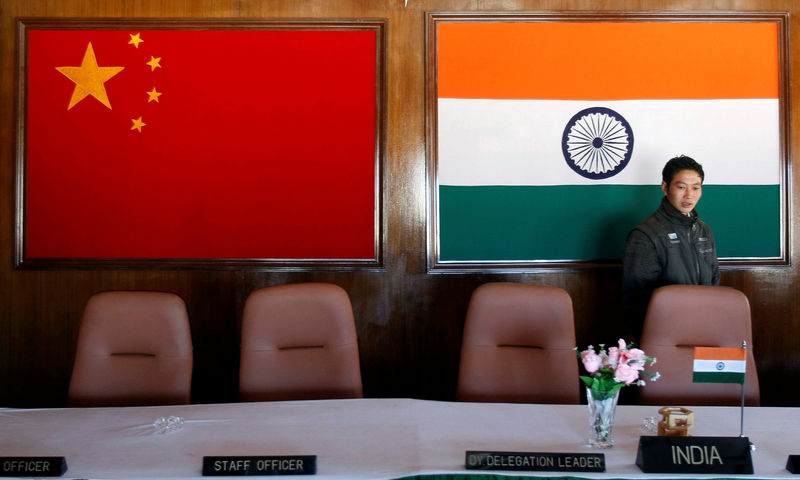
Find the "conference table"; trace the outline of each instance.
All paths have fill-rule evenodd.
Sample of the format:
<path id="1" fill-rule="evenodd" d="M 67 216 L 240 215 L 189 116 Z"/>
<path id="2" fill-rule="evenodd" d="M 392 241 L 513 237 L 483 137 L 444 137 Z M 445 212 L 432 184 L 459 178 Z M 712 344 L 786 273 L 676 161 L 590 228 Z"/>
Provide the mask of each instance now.
<path id="1" fill-rule="evenodd" d="M 600 450 L 588 447 L 588 417 L 586 405 L 553 405 L 447 402 L 407 399 L 352 399 L 146 407 L 57 409 L 0 409 L 0 457 L 37 456 L 64 456 L 68 469 L 62 478 L 101 479 L 201 479 L 204 456 L 316 456 L 316 477 L 328 479 L 470 478 L 501 478 L 508 477 L 632 479 L 641 478 L 733 478 L 737 475 L 645 474 L 634 464 L 640 435 L 653 435 L 648 418 L 660 418 L 657 406 L 618 406 L 616 415 L 614 448 Z M 757 447 L 753 457 L 754 475 L 738 475 L 744 478 L 772 479 L 792 477 L 785 467 L 789 454 L 800 454 L 800 408 L 750 407 L 744 409 L 744 433 Z M 528 472 L 502 471 L 483 472 L 465 469 L 465 454 L 467 450 L 514 452 L 604 453 L 607 471 L 600 473 Z M 736 407 L 695 407 L 684 405 L 695 412 L 694 436 L 738 436 L 740 432 L 740 409 Z M 178 416 L 184 423 L 165 433 L 154 427 L 155 420 Z"/>

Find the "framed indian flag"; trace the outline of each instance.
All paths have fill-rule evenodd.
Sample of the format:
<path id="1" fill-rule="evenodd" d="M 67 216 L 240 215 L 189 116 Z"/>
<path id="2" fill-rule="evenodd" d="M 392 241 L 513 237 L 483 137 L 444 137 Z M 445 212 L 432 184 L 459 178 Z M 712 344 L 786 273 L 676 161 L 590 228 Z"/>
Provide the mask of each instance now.
<path id="1" fill-rule="evenodd" d="M 628 232 L 657 208 L 661 198 L 661 170 L 668 159 L 683 153 L 694 158 L 705 167 L 704 195 L 697 208 L 701 218 L 713 228 L 722 265 L 787 265 L 789 200 L 787 182 L 789 164 L 788 95 L 788 16 L 784 13 L 703 14 L 503 14 L 429 13 L 427 17 L 427 123 L 429 191 L 429 270 L 514 270 L 547 267 L 585 267 L 619 262 Z"/>
<path id="2" fill-rule="evenodd" d="M 18 20 L 16 267 L 28 268 L 177 267 L 317 269 L 382 268 L 383 222 L 381 213 L 385 148 L 386 20 L 108 20 L 22 18 Z"/>

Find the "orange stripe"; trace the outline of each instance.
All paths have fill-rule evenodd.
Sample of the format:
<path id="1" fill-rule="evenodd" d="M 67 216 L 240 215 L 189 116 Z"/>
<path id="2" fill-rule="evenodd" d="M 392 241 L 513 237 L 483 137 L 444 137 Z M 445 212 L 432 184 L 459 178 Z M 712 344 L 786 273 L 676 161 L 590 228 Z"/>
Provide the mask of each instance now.
<path id="1" fill-rule="evenodd" d="M 777 24 L 773 23 L 580 22 L 474 23 L 438 23 L 438 79 L 439 97 L 450 98 L 616 100 L 625 99 L 707 99 L 730 98 L 779 98 L 779 53 Z"/>
<path id="2" fill-rule="evenodd" d="M 742 348 L 727 348 L 705 347 L 695 347 L 694 354 L 694 359 L 699 360 L 746 360 L 746 350 Z"/>

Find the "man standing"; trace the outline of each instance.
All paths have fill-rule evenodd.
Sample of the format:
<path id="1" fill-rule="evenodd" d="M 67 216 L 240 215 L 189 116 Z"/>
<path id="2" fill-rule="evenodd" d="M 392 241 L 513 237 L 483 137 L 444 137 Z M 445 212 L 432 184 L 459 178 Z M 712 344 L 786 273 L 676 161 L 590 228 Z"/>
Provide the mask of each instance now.
<path id="1" fill-rule="evenodd" d="M 658 209 L 629 233 L 623 260 L 623 304 L 627 325 L 636 339 L 640 338 L 647 307 L 653 291 L 659 287 L 672 284 L 718 285 L 720 276 L 713 233 L 710 227 L 699 219 L 695 208 L 701 197 L 704 174 L 702 166 L 690 157 L 679 156 L 669 160 L 663 169 L 661 188 L 665 195 Z"/>

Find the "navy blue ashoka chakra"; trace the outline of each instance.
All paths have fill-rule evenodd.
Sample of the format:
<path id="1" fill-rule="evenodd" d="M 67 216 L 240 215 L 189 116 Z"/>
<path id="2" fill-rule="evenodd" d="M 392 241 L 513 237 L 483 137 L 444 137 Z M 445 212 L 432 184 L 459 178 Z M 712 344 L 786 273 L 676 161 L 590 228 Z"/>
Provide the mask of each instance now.
<path id="1" fill-rule="evenodd" d="M 573 116 L 567 124 L 562 135 L 562 149 L 565 160 L 572 170 L 584 177 L 591 179 L 603 179 L 611 177 L 619 173 L 627 166 L 633 152 L 634 140 L 633 132 L 628 122 L 618 113 L 608 108 L 602 107 L 593 107 L 582 110 Z"/>

